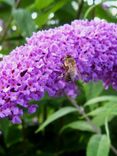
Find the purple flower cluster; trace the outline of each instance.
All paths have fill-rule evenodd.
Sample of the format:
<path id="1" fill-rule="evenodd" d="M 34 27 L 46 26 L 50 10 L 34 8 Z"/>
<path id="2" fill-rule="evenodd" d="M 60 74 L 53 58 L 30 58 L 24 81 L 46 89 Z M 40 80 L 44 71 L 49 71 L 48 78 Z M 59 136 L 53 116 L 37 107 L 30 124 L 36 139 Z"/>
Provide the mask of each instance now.
<path id="1" fill-rule="evenodd" d="M 69 96 L 75 97 L 77 93 L 77 88 L 74 82 L 65 80 L 64 60 L 67 56 L 71 56 L 75 60 L 77 67 L 78 73 L 79 71 L 83 82 L 102 80 L 106 88 L 111 85 L 117 90 L 117 24 L 108 23 L 103 21 L 90 21 L 76 20 L 71 23 L 71 25 L 67 24 L 63 26 L 57 28 L 51 29 L 45 31 L 41 31 L 34 33 L 32 37 L 27 39 L 27 43 L 23 46 L 21 46 L 12 51 L 9 55 L 4 57 L 0 64 L 0 118 L 9 117 L 13 123 L 20 123 L 21 121 L 20 117 L 23 115 L 23 108 L 27 108 L 30 114 L 36 111 L 37 105 L 29 104 L 30 100 L 38 100 L 42 98 L 46 92 L 51 96 L 56 96 L 61 95 L 65 93 Z M 78 74 L 75 79 L 80 79 Z"/>

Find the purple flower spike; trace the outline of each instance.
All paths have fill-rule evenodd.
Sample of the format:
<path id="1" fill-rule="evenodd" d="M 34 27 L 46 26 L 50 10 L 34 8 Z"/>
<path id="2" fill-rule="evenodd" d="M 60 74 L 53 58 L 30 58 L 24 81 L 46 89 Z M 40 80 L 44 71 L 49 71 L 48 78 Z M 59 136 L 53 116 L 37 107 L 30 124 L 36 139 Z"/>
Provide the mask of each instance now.
<path id="1" fill-rule="evenodd" d="M 32 37 L 27 39 L 27 43 L 23 46 L 18 47 L 12 51 L 9 55 L 4 57 L 0 64 L 0 118 L 9 117 L 13 123 L 19 123 L 21 122 L 20 118 L 23 114 L 23 108 L 27 108 L 30 114 L 36 111 L 37 106 L 29 104 L 30 100 L 39 100 L 43 97 L 46 91 L 50 96 L 60 96 L 66 94 L 74 98 L 78 95 L 78 91 L 76 86 L 75 81 L 80 79 L 85 82 L 102 80 L 103 84 L 107 89 L 111 84 L 113 88 L 117 89 L 117 24 L 108 23 L 103 21 L 93 21 L 75 20 L 70 25 L 66 24 L 57 28 L 41 31 L 34 33 Z"/>

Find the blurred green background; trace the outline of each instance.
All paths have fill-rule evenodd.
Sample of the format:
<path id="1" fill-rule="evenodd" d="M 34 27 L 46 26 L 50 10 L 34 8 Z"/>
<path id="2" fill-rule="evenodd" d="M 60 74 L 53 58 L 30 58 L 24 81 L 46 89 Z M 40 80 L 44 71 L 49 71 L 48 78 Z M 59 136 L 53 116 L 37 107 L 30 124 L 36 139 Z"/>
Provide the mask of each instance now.
<path id="1" fill-rule="evenodd" d="M 38 110 L 35 114 L 31 115 L 25 112 L 21 125 L 14 125 L 6 119 L 0 120 L 0 156 L 86 156 L 112 156 L 117 155 L 115 148 L 115 153 L 110 150 L 110 146 L 111 142 L 117 149 L 117 92 L 110 88 L 105 91 L 101 82 L 85 84 L 79 81 L 80 91 L 80 96 L 76 98 L 79 105 L 85 108 L 86 113 L 91 119 L 94 124 L 101 130 L 101 134 L 95 134 L 92 130 L 90 126 L 71 104 L 66 97 L 56 98 L 51 98 L 46 95 L 42 100 L 37 102 L 39 106 Z M 117 23 L 117 0 L 47 0 L 0 0 L 0 59 L 1 61 L 3 56 L 8 54 L 14 48 L 25 43 L 26 37 L 32 36 L 32 33 L 43 29 L 47 29 L 56 27 L 65 23 L 69 23 L 75 19 L 93 19 L 97 20 L 102 19 L 107 21 Z"/>

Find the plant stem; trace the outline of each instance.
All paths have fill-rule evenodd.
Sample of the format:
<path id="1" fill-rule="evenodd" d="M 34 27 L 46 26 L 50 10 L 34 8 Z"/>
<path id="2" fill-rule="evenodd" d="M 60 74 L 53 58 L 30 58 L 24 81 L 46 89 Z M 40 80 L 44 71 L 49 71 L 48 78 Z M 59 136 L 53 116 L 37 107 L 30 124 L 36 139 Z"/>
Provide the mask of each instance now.
<path id="1" fill-rule="evenodd" d="M 68 97 L 68 98 L 71 103 L 78 111 L 85 119 L 90 126 L 92 127 L 93 131 L 97 133 L 97 134 L 101 134 L 101 132 L 100 128 L 96 127 L 91 121 L 91 120 L 86 114 L 84 108 L 78 105 L 75 99 L 73 99 L 70 97 Z"/>
<path id="2" fill-rule="evenodd" d="M 93 123 L 92 122 L 90 118 L 89 118 L 85 112 L 84 108 L 83 107 L 78 105 L 75 99 L 72 98 L 67 96 L 67 97 L 73 106 L 78 110 L 79 114 L 83 116 L 87 122 L 92 128 L 95 133 L 97 134 L 101 134 L 101 132 L 100 128 L 99 128 Z M 114 154 L 117 156 L 117 150 L 111 143 L 110 147 Z"/>
<path id="3" fill-rule="evenodd" d="M 117 155 L 117 150 L 111 143 L 110 147 L 114 154 Z"/>

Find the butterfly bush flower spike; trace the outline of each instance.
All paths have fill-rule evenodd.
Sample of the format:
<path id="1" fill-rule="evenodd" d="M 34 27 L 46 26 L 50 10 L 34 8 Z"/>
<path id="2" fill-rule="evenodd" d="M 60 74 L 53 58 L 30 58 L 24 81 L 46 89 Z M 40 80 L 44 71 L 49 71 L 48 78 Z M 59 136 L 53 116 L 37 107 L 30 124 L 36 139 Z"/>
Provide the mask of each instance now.
<path id="1" fill-rule="evenodd" d="M 6 55 L 0 63 L 0 118 L 8 117 L 13 123 L 21 123 L 21 117 L 23 114 L 23 110 L 27 109 L 30 114 L 36 111 L 37 105 L 33 104 L 33 105 L 30 104 L 30 100 L 38 100 L 42 98 L 46 92 L 51 96 L 60 96 L 66 94 L 75 98 L 78 93 L 77 87 L 75 81 L 80 79 L 84 82 L 95 81 L 101 80 L 107 89 L 110 85 L 115 89 L 117 89 L 117 24 L 108 23 L 103 21 L 93 21 L 75 20 L 70 25 L 66 24 L 57 28 L 47 30 L 38 32 L 33 34 L 31 38 L 28 38 L 26 44 L 15 49 L 7 56 Z M 74 66 L 71 64 L 66 68 L 64 60 L 68 57 L 74 59 Z M 72 75 L 74 80 L 67 80 L 67 77 Z M 75 76 L 73 75 L 75 70 Z"/>

